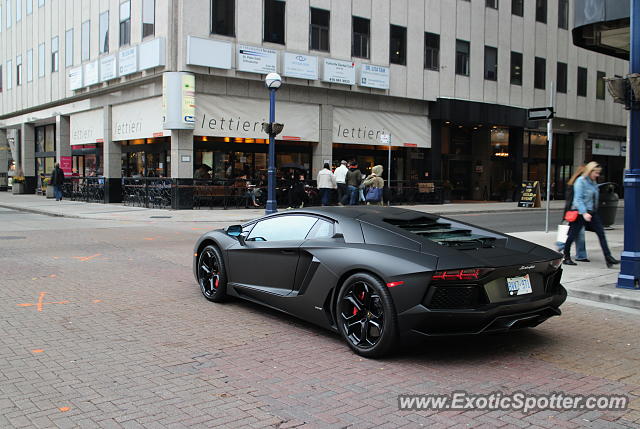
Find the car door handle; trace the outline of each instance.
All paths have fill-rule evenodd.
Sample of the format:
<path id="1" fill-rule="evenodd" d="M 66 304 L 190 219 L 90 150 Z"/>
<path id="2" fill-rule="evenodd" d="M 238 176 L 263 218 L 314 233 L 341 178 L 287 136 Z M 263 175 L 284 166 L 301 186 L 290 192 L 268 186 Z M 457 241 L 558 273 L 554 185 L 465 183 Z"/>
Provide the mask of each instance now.
<path id="1" fill-rule="evenodd" d="M 293 255 L 297 252 L 294 250 L 280 250 L 281 254 L 288 255 Z"/>

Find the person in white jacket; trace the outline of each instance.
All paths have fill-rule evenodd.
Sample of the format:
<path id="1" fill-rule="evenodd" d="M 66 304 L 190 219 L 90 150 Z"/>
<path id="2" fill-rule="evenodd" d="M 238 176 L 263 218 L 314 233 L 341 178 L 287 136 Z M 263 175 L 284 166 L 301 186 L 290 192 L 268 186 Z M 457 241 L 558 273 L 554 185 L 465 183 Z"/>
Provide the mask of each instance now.
<path id="1" fill-rule="evenodd" d="M 330 169 L 329 163 L 325 163 L 323 169 L 318 172 L 317 179 L 317 185 L 321 198 L 322 206 L 326 206 L 329 205 L 329 201 L 331 190 L 336 188 L 336 178 L 334 174 Z"/>
<path id="2" fill-rule="evenodd" d="M 348 199 L 348 194 L 346 182 L 346 176 L 348 171 L 347 162 L 348 161 L 342 160 L 340 166 L 336 169 L 334 174 L 335 176 L 338 193 L 338 202 L 341 206 L 346 202 L 342 200 Z"/>

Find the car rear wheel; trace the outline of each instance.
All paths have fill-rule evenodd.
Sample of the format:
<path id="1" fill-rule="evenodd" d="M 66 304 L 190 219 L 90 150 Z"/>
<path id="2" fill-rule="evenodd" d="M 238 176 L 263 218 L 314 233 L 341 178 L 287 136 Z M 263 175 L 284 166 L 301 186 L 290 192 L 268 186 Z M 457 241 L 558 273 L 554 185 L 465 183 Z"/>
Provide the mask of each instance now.
<path id="1" fill-rule="evenodd" d="M 397 318 L 390 294 L 385 285 L 377 278 L 367 273 L 359 273 L 351 276 L 345 281 L 339 293 L 337 309 L 337 319 L 339 330 L 352 350 L 361 356 L 374 358 L 382 356 L 389 352 L 396 340 L 397 334 Z"/>
<path id="2" fill-rule="evenodd" d="M 210 245 L 203 249 L 199 256 L 198 263 L 198 280 L 202 294 L 210 301 L 217 302 L 223 301 L 226 297 L 226 286 L 227 282 L 226 271 L 221 253 L 216 246 Z"/>

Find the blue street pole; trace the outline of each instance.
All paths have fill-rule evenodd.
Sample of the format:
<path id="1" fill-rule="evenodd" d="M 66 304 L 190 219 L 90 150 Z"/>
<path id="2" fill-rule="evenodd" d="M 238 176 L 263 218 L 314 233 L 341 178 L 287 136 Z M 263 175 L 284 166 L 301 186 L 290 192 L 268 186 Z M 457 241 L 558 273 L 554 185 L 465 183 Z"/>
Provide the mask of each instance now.
<path id="1" fill-rule="evenodd" d="M 627 153 L 629 160 L 629 169 L 625 171 L 624 188 L 624 250 L 621 256 L 621 267 L 617 285 L 618 288 L 633 289 L 640 289 L 640 228 L 638 224 L 638 215 L 640 211 L 640 111 L 636 106 L 632 106 L 630 113 L 629 130 L 629 139 Z M 632 0 L 630 26 L 630 73 L 640 73 L 640 0 Z"/>
<path id="2" fill-rule="evenodd" d="M 269 149 L 268 172 L 268 197 L 265 208 L 265 214 L 271 214 L 277 212 L 276 190 L 275 149 L 275 136 L 271 128 L 269 135 Z M 275 96 L 277 88 L 269 88 L 270 96 L 269 122 L 271 127 L 272 127 L 275 122 Z"/>

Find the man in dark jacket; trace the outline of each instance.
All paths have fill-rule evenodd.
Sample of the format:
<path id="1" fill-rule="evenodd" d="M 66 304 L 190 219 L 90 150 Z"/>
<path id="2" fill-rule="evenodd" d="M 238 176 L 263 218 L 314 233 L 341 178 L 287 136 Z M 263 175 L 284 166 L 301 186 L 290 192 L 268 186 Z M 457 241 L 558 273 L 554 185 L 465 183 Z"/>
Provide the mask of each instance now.
<path id="1" fill-rule="evenodd" d="M 359 187 L 362 181 L 362 175 L 355 161 L 350 162 L 350 167 L 345 180 L 348 190 L 350 196 L 349 205 L 356 205 L 358 202 L 359 191 Z"/>
<path id="2" fill-rule="evenodd" d="M 56 201 L 62 201 L 62 188 L 64 181 L 64 171 L 60 167 L 59 163 L 56 163 L 53 171 L 51 177 L 51 183 L 54 187 L 54 194 Z"/>

